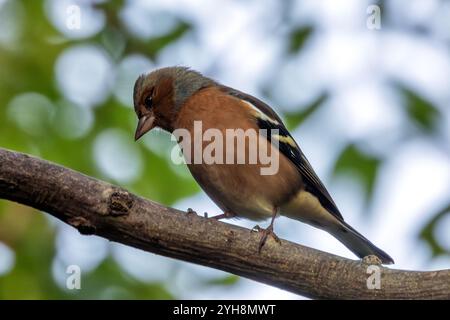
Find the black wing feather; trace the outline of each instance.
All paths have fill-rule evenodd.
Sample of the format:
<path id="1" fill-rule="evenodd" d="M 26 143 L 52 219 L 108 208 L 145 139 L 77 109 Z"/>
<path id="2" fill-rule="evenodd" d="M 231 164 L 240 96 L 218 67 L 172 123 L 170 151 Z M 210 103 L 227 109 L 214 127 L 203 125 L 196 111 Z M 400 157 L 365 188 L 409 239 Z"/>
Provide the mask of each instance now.
<path id="1" fill-rule="evenodd" d="M 285 155 L 297 167 L 303 178 L 305 186 L 305 190 L 311 193 L 317 197 L 322 206 L 340 220 L 344 220 L 337 207 L 327 190 L 314 171 L 312 167 L 301 150 L 298 146 L 294 147 L 288 143 L 277 140 L 278 148 L 284 156 Z M 271 130 L 278 129 L 279 135 L 289 137 L 294 141 L 288 131 L 282 123 L 278 124 L 262 119 L 258 119 L 258 124 L 261 129 L 267 129 L 267 133 L 273 131 Z M 272 142 L 274 138 L 268 136 L 267 138 Z"/>

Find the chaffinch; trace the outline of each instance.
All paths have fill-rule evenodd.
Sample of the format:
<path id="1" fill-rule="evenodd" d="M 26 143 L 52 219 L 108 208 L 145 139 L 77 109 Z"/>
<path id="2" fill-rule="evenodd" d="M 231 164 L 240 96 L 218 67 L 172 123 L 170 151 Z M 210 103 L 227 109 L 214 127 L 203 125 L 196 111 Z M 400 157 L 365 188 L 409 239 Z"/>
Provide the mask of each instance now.
<path id="1" fill-rule="evenodd" d="M 259 249 L 264 245 L 268 235 L 278 239 L 273 232 L 274 219 L 280 214 L 324 230 L 328 232 L 340 241 L 360 258 L 370 255 L 375 255 L 385 264 L 393 264 L 393 259 L 345 222 L 335 203 L 277 114 L 267 104 L 252 96 L 218 83 L 189 68 L 181 67 L 169 67 L 156 70 L 146 75 L 141 75 L 137 80 L 134 87 L 134 108 L 139 120 L 135 135 L 135 141 L 156 126 L 173 134 L 178 130 L 184 130 L 194 136 L 197 124 L 201 122 L 201 132 L 205 133 L 209 129 L 215 129 L 226 136 L 229 129 L 253 129 L 258 133 L 256 142 L 252 141 L 244 146 L 247 157 L 257 143 L 272 156 L 277 156 L 278 164 L 275 174 L 262 174 L 263 162 L 259 157 L 255 163 L 190 161 L 186 164 L 194 178 L 211 199 L 223 210 L 223 214 L 213 217 L 217 219 L 236 217 L 244 217 L 255 221 L 272 218 L 268 229 L 259 229 L 262 233 Z M 183 144 L 185 136 L 177 139 L 186 158 L 192 158 L 199 148 L 205 148 L 212 142 L 212 138 L 202 140 L 200 146 Z M 221 140 L 218 145 L 222 146 L 226 145 L 225 137 Z M 234 153 L 231 160 L 237 160 Z M 235 140 L 232 147 L 236 147 Z M 216 154 L 222 150 L 215 150 Z"/>

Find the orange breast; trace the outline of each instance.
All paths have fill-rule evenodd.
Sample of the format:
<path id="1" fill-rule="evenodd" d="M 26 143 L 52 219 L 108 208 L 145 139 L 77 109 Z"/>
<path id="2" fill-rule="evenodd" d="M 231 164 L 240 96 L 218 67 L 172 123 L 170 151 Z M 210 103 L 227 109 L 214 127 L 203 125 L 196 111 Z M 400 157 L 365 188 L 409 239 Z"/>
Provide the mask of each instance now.
<path id="1" fill-rule="evenodd" d="M 191 136 L 189 144 L 184 137 L 181 143 L 185 157 L 189 160 L 188 166 L 193 176 L 202 188 L 222 210 L 232 212 L 239 216 L 255 220 L 260 220 L 271 216 L 274 210 L 298 192 L 302 185 L 300 176 L 294 165 L 274 147 L 270 143 L 265 137 L 260 135 L 252 110 L 239 99 L 226 94 L 215 88 L 209 88 L 200 91 L 195 95 L 181 108 L 178 118 L 175 122 L 175 129 L 183 129 Z"/>

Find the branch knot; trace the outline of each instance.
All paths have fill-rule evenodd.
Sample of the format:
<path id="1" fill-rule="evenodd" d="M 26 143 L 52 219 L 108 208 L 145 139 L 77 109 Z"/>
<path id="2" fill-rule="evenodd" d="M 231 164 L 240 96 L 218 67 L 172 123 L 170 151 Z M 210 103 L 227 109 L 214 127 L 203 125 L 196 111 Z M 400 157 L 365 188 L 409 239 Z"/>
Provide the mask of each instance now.
<path id="1" fill-rule="evenodd" d="M 118 190 L 114 191 L 111 195 L 109 199 L 108 211 L 109 215 L 113 216 L 117 216 L 128 215 L 129 211 L 132 207 L 134 202 L 132 195 L 128 192 L 124 190 Z"/>

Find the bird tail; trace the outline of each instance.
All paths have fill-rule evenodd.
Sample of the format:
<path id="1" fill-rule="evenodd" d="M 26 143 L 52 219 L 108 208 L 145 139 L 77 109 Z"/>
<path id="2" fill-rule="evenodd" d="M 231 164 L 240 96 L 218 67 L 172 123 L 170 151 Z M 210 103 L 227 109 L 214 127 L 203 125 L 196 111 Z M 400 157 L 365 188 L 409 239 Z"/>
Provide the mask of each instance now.
<path id="1" fill-rule="evenodd" d="M 382 250 L 377 247 L 362 235 L 345 222 L 340 220 L 340 226 L 331 230 L 326 230 L 329 232 L 360 258 L 370 255 L 375 255 L 381 260 L 383 264 L 393 264 L 394 260 L 386 253 Z"/>

